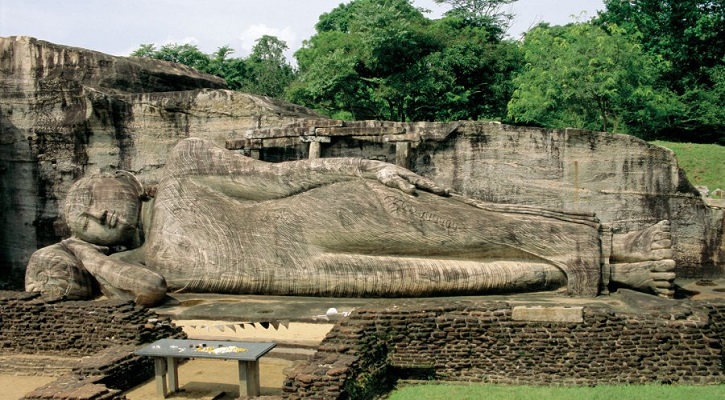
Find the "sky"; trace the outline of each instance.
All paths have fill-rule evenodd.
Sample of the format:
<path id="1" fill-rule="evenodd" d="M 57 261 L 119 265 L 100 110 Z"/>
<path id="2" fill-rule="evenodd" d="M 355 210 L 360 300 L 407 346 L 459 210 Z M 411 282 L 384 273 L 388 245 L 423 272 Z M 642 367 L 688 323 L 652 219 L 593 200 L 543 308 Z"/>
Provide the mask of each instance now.
<path id="1" fill-rule="evenodd" d="M 257 39 L 263 35 L 273 35 L 286 42 L 290 49 L 286 54 L 291 60 L 293 52 L 301 47 L 303 41 L 315 33 L 314 26 L 321 14 L 328 12 L 347 0 L 102 0 L 0 0 L 0 36 L 30 36 L 53 43 L 90 49 L 114 55 L 126 56 L 143 44 L 153 44 L 158 47 L 171 43 L 191 43 L 207 54 L 227 45 L 235 50 L 231 57 L 246 57 Z M 519 38 L 523 32 L 540 22 L 548 22 L 554 25 L 566 24 L 578 18 L 585 20 L 596 15 L 597 10 L 603 10 L 603 0 L 519 0 L 504 10 L 514 12 L 515 18 L 508 33 L 511 38 Z M 451 7 L 437 4 L 432 0 L 413 0 L 414 6 L 429 10 L 428 18 L 438 18 Z"/>

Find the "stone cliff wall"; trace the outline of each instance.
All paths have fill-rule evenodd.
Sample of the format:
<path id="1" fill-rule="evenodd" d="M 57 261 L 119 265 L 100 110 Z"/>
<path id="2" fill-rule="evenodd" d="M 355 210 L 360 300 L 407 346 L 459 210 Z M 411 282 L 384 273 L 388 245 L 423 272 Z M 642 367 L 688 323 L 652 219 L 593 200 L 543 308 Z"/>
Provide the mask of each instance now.
<path id="1" fill-rule="evenodd" d="M 722 334 L 725 327 L 725 304 L 701 304 L 672 313 L 630 314 L 615 312 L 607 307 L 589 306 L 579 310 L 580 320 L 576 322 L 553 322 L 515 319 L 514 307 L 505 303 L 457 302 L 447 306 L 421 303 L 415 304 L 398 303 L 394 308 L 361 308 L 334 327 L 321 344 L 313 358 L 290 372 L 284 386 L 284 397 L 290 399 L 368 399 L 385 392 L 400 378 L 504 384 L 573 385 L 678 383 L 683 384 L 721 384 L 725 379 L 723 367 Z"/>
<path id="2" fill-rule="evenodd" d="M 723 239 L 724 212 L 722 208 L 708 206 L 694 189 L 678 166 L 674 153 L 631 136 L 570 129 L 560 130 L 511 126 L 498 123 L 467 121 L 451 123 L 402 123 L 371 121 L 309 121 L 309 126 L 251 130 L 245 142 L 227 141 L 227 147 L 243 149 L 252 155 L 268 161 L 307 157 L 313 144 L 318 143 L 319 157 L 364 157 L 400 164 L 468 196 L 496 203 L 522 204 L 574 211 L 592 211 L 616 233 L 641 229 L 666 218 L 672 222 L 673 242 L 678 275 L 682 277 L 713 277 L 725 275 L 725 250 Z"/>
<path id="3" fill-rule="evenodd" d="M 712 277 L 725 275 L 724 210 L 705 205 L 679 169 L 672 152 L 628 136 L 573 130 L 552 130 L 479 122 L 429 123 L 399 123 L 372 121 L 343 122 L 325 119 L 310 110 L 276 100 L 224 90 L 222 80 L 187 68 L 159 61 L 119 57 L 56 45 L 26 37 L 0 38 L 0 250 L 0 286 L 21 287 L 25 266 L 33 250 L 58 241 L 67 231 L 58 221 L 58 206 L 72 182 L 84 175 L 121 169 L 133 171 L 145 182 L 152 184 L 169 151 L 180 139 L 192 136 L 205 138 L 263 160 L 278 161 L 305 158 L 311 155 L 324 157 L 347 156 L 377 159 L 405 165 L 464 194 L 492 202 L 528 204 L 564 209 L 593 211 L 616 232 L 638 229 L 662 219 L 671 219 L 679 276 Z"/>
<path id="4" fill-rule="evenodd" d="M 21 287 L 26 263 L 36 249 L 56 242 L 67 232 L 58 219 L 58 208 L 72 182 L 85 175 L 124 168 L 138 174 L 142 180 L 154 181 L 154 171 L 164 164 L 167 152 L 178 140 L 191 136 L 206 138 L 223 145 L 225 140 L 243 136 L 246 129 L 290 123 L 299 118 L 315 118 L 320 116 L 304 108 L 271 99 L 227 91 L 223 80 L 180 65 L 154 60 L 110 56 L 103 53 L 57 45 L 27 37 L 0 38 L 0 287 Z"/>
<path id="5" fill-rule="evenodd" d="M 630 136 L 568 129 L 560 130 L 508 126 L 500 124 L 466 122 L 444 140 L 423 142 L 413 154 L 412 168 L 422 174 L 449 185 L 461 193 L 491 202 L 525 204 L 567 210 L 593 211 L 601 221 L 610 224 L 615 233 L 642 229 L 663 219 L 672 221 L 673 243 L 679 276 L 721 276 L 725 270 L 725 254 L 722 241 L 723 229 L 723 209 L 707 206 L 679 168 L 673 152 Z"/>

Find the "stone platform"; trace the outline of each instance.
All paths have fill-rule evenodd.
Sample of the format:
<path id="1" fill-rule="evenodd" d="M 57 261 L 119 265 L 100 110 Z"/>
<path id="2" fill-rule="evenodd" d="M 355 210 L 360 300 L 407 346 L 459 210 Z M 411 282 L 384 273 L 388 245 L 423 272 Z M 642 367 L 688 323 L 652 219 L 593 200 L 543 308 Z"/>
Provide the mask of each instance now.
<path id="1" fill-rule="evenodd" d="M 166 302 L 153 310 L 160 315 L 167 316 L 182 326 L 193 325 L 197 328 L 212 328 L 222 333 L 233 325 L 235 330 L 245 329 L 250 327 L 267 329 L 271 331 L 278 330 L 288 324 L 332 324 L 359 307 L 389 307 L 401 302 L 407 302 L 413 299 L 395 298 L 342 298 L 240 295 L 177 293 L 168 296 Z M 713 280 L 689 280 L 677 280 L 678 291 L 676 300 L 669 300 L 625 290 L 593 298 L 569 297 L 561 293 L 550 292 L 504 295 L 442 297 L 415 299 L 413 300 L 444 304 L 451 301 L 467 301 L 491 303 L 505 302 L 515 306 L 576 306 L 599 305 L 610 307 L 613 311 L 633 313 L 655 307 L 670 307 L 681 304 L 683 300 L 696 301 L 712 299 L 725 299 L 725 279 Z M 213 321 L 206 324 L 199 321 Z M 185 321 L 195 321 L 190 324 Z"/>
<path id="2" fill-rule="evenodd" d="M 596 298 L 572 298 L 559 293 L 537 293 L 522 295 L 476 296 L 417 299 L 359 299 L 199 294 L 171 294 L 165 303 L 152 311 L 163 317 L 168 317 L 191 338 L 276 341 L 280 345 L 268 356 L 269 362 L 266 368 L 267 381 L 263 380 L 264 394 L 271 396 L 282 393 L 281 385 L 287 372 L 312 357 L 323 339 L 338 321 L 344 321 L 349 312 L 362 308 L 379 308 L 394 309 L 400 305 L 423 301 L 427 303 L 444 305 L 455 302 L 491 303 L 504 302 L 526 311 L 539 306 L 556 316 L 559 308 L 567 319 L 575 316 L 582 307 L 605 307 L 617 312 L 632 314 L 674 314 L 690 304 L 725 298 L 725 280 L 679 281 L 679 300 L 669 300 L 625 290 Z M 222 362 L 214 365 L 193 361 L 184 365 L 181 374 L 183 392 L 179 398 L 233 398 L 229 390 L 233 385 L 233 377 L 229 379 L 229 386 L 224 380 L 224 372 L 235 368 Z M 146 397 L 145 387 L 154 388 L 152 382 L 137 387 L 128 393 L 129 399 Z M 18 377 L 3 373 L 0 379 L 7 378 L 9 382 L 17 381 Z M 37 376 L 38 386 L 46 382 L 47 377 Z M 32 378 L 23 385 L 29 385 L 27 391 L 32 390 Z M 216 378 L 207 382 L 209 376 Z"/>

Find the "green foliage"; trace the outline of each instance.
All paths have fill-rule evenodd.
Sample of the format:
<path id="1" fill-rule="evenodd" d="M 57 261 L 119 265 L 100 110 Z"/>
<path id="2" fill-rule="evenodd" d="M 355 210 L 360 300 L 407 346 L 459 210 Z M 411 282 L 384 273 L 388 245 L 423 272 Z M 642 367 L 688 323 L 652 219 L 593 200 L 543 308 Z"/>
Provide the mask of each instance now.
<path id="1" fill-rule="evenodd" d="M 506 117 L 506 105 L 513 92 L 512 77 L 522 63 L 522 55 L 516 42 L 501 41 L 498 30 L 478 25 L 470 25 L 464 20 L 454 16 L 448 16 L 436 22 L 434 28 L 438 36 L 445 39 L 446 47 L 429 58 L 439 63 L 441 70 L 445 72 L 452 78 L 447 102 L 442 104 L 437 113 L 437 118 L 442 120 L 461 119 L 487 119 L 500 120 Z"/>
<path id="2" fill-rule="evenodd" d="M 725 153 L 725 146 L 710 144 L 705 144 L 687 143 L 663 141 L 653 141 L 652 143 L 669 149 L 673 151 L 677 158 L 679 166 L 684 170 L 688 179 L 693 186 L 707 186 L 711 191 L 718 188 L 725 189 Z"/>
<path id="3" fill-rule="evenodd" d="M 387 399 L 392 400 L 444 400 L 457 399 L 461 400 L 494 399 L 506 400 L 511 399 L 566 400 L 588 399 L 609 400 L 619 400 L 623 399 L 642 400 L 656 399 L 661 400 L 672 400 L 687 399 L 710 400 L 721 399 L 725 394 L 725 385 L 696 386 L 673 385 L 669 386 L 651 385 L 623 386 L 565 387 L 486 385 L 418 385 L 404 387 L 393 392 Z"/>
<path id="4" fill-rule="evenodd" d="M 514 15 L 501 9 L 505 6 L 516 2 L 518 0 L 433 0 L 439 4 L 448 4 L 453 7 L 446 15 L 465 19 L 469 25 L 473 25 L 484 26 L 503 35 Z"/>
<path id="5" fill-rule="evenodd" d="M 406 65 L 415 62 L 424 50 L 417 45 L 424 42 L 425 31 L 421 25 L 425 20 L 422 15 L 405 0 L 397 0 L 380 2 L 368 0 L 357 0 L 346 5 L 342 5 L 321 17 L 317 25 L 318 32 L 295 54 L 299 67 L 299 77 L 288 93 L 289 100 L 306 105 L 327 110 L 331 113 L 348 110 L 357 119 L 401 119 L 400 114 L 405 112 L 406 93 L 397 84 L 406 80 L 401 78 L 406 72 Z"/>
<path id="6" fill-rule="evenodd" d="M 153 44 L 144 44 L 138 49 L 130 54 L 132 56 L 153 58 L 186 65 L 201 71 L 206 72 L 209 66 L 210 60 L 209 56 L 199 50 L 196 45 L 186 44 L 171 44 L 165 45 L 157 50 Z"/>
<path id="7" fill-rule="evenodd" d="M 509 105 L 509 116 L 514 122 L 549 127 L 573 127 L 633 134 L 647 139 L 668 138 L 675 140 L 725 144 L 725 1 L 677 0 L 607 0 L 607 9 L 591 22 L 573 24 L 563 27 L 540 26 L 527 33 L 522 48 L 525 54 L 526 68 L 514 81 L 516 91 Z"/>
<path id="8" fill-rule="evenodd" d="M 248 58 L 229 58 L 233 51 L 230 46 L 222 46 L 215 52 L 211 54 L 204 54 L 196 45 L 186 44 L 173 44 L 165 45 L 158 49 L 152 44 L 144 44 L 134 51 L 131 56 L 159 59 L 186 65 L 203 72 L 215 75 L 224 78 L 230 89 L 242 91 L 249 93 L 274 97 L 281 97 L 284 91 L 294 77 L 294 72 L 291 66 L 285 60 L 283 53 L 287 48 L 286 43 L 272 36 L 265 35 L 256 41 L 254 48 Z"/>
<path id="9" fill-rule="evenodd" d="M 203 54 L 196 46 L 172 44 L 157 49 L 153 44 L 143 44 L 132 55 L 178 62 L 224 78 L 231 89 L 286 99 L 342 119 L 419 120 L 495 120 L 554 128 L 570 127 L 633 134 L 642 138 L 725 144 L 725 0 L 605 0 L 606 10 L 590 21 L 553 27 L 543 24 L 529 31 L 521 43 L 503 39 L 512 15 L 504 8 L 517 0 L 434 0 L 452 7 L 441 19 L 431 20 L 409 0 L 351 0 L 320 16 L 315 32 L 295 54 L 299 70 L 295 71 L 283 56 L 287 44 L 271 36 L 260 37 L 248 58 L 231 58 L 232 50 L 226 45 L 213 54 Z"/>
<path id="10" fill-rule="evenodd" d="M 154 44 L 141 44 L 138 49 L 137 49 L 129 55 L 133 57 L 138 57 L 155 58 L 156 48 Z"/>
<path id="11" fill-rule="evenodd" d="M 636 43 L 632 42 L 625 32 L 611 25 L 607 31 L 591 23 L 578 23 L 565 26 L 550 27 L 542 24 L 526 34 L 522 47 L 526 64 L 525 69 L 513 79 L 515 92 L 508 106 L 509 116 L 514 122 L 556 128 L 572 127 L 603 131 L 635 134 L 644 138 L 668 127 L 667 115 L 680 106 L 673 94 L 657 85 L 658 60 L 644 54 Z"/>
<path id="12" fill-rule="evenodd" d="M 437 120 L 499 118 L 504 117 L 505 105 L 511 90 L 510 75 L 516 69 L 518 52 L 515 44 L 501 42 L 501 28 L 491 29 L 491 23 L 483 24 L 474 16 L 453 13 L 437 21 L 429 20 L 407 0 L 354 0 L 322 15 L 316 26 L 317 31 L 295 55 L 299 66 L 298 78 L 287 91 L 287 98 L 291 101 L 324 111 L 331 115 L 347 111 L 354 119 L 419 120 Z"/>
<path id="13" fill-rule="evenodd" d="M 725 0 L 605 0 L 606 11 L 599 15 L 598 21 L 604 25 L 615 24 L 624 29 L 630 37 L 640 45 L 646 54 L 662 59 L 660 81 L 678 95 L 682 107 L 669 113 L 671 127 L 660 132 L 658 136 L 682 140 L 725 144 L 725 102 L 723 70 L 725 66 Z"/>
<path id="14" fill-rule="evenodd" d="M 250 55 L 246 61 L 247 80 L 242 82 L 239 90 L 250 93 L 259 94 L 274 97 L 281 97 L 291 82 L 294 76 L 294 72 L 292 68 L 286 61 L 284 55 L 284 51 L 288 49 L 286 43 L 272 36 L 265 35 L 258 39 Z"/>
<path id="15" fill-rule="evenodd" d="M 681 93 L 690 85 L 698 82 L 709 86 L 710 80 L 709 68 L 721 66 L 725 55 L 725 2 L 721 0 L 605 0 L 606 11 L 599 15 L 600 22 L 618 25 L 637 38 L 647 52 L 660 56 L 668 63 L 669 67 L 663 76 Z"/>

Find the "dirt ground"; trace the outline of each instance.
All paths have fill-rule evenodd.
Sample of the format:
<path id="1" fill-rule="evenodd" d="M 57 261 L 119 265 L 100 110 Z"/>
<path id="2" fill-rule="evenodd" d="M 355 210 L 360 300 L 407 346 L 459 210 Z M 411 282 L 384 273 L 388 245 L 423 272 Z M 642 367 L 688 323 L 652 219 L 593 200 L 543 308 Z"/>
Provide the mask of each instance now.
<path id="1" fill-rule="evenodd" d="M 179 383 L 180 391 L 169 398 L 209 399 L 234 399 L 239 398 L 239 389 L 237 363 L 233 361 L 225 361 L 196 359 L 185 363 L 179 367 Z M 262 396 L 281 395 L 281 389 L 285 376 L 285 372 L 299 362 L 276 358 L 264 357 L 260 360 L 260 380 Z M 126 395 L 129 400 L 142 400 L 160 398 L 156 391 L 155 381 L 151 380 L 145 384 L 130 391 Z"/>
<path id="2" fill-rule="evenodd" d="M 34 376 L 24 376 L 4 375 L 0 375 L 0 400 L 16 400 L 21 398 L 22 396 L 36 388 L 58 379 L 54 377 Z"/>
<path id="3" fill-rule="evenodd" d="M 179 366 L 179 385 L 180 391 L 167 398 L 194 399 L 235 399 L 240 397 L 239 391 L 237 363 L 233 361 L 194 359 Z M 300 362 L 266 356 L 260 360 L 260 379 L 262 396 L 273 396 L 281 394 L 281 387 L 285 377 L 285 372 Z M 0 375 L 0 400 L 17 400 L 27 393 L 56 379 L 52 377 L 36 376 L 22 376 Z M 130 400 L 162 399 L 161 395 L 157 395 L 155 383 L 152 379 L 126 393 L 126 397 Z"/>

